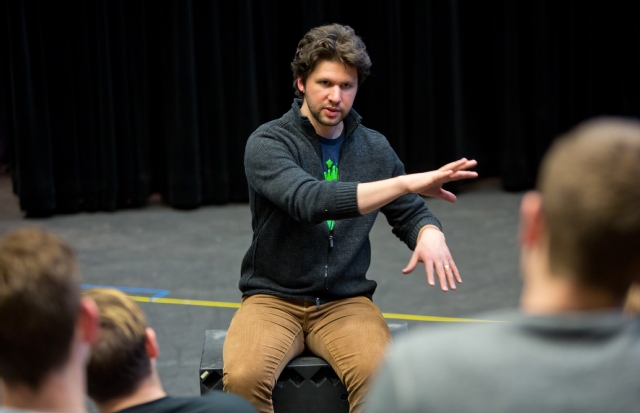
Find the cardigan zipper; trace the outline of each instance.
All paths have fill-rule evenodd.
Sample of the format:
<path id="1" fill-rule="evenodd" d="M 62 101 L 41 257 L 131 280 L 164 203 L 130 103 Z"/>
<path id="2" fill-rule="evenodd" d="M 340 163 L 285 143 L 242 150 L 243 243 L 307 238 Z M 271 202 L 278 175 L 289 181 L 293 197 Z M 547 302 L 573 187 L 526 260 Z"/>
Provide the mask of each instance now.
<path id="1" fill-rule="evenodd" d="M 331 249 L 333 249 L 334 245 L 333 230 L 329 230 L 329 247 L 327 251 L 326 261 L 325 262 L 324 275 L 323 290 L 328 290 L 328 266 L 329 256 Z M 338 164 L 339 166 L 341 160 L 344 148 L 347 141 L 345 137 L 345 140 L 339 154 Z M 322 165 L 322 159 L 321 152 L 322 152 L 319 146 L 316 141 L 317 153 L 319 156 Z M 316 301 L 315 299 L 317 309 L 321 309 L 320 298 L 316 296 Z"/>
<path id="2" fill-rule="evenodd" d="M 330 231 L 329 240 L 329 247 L 327 251 L 327 253 L 324 270 L 324 275 L 323 290 L 328 290 L 328 285 L 327 287 L 328 279 L 328 265 L 329 255 L 330 251 L 334 246 L 332 231 Z M 320 303 L 320 298 L 316 296 L 316 306 L 319 310 L 321 308 Z"/>

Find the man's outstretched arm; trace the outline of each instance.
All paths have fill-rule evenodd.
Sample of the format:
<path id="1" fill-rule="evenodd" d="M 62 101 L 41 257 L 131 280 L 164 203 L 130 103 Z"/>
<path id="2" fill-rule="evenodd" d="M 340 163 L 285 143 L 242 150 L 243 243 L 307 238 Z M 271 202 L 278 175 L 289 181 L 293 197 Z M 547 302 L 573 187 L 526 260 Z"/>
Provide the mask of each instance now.
<path id="1" fill-rule="evenodd" d="M 448 164 L 435 171 L 405 175 L 379 181 L 358 184 L 357 190 L 358 206 L 359 212 L 363 215 L 369 213 L 386 205 L 405 194 L 414 193 L 425 196 L 438 197 L 450 202 L 455 202 L 456 196 L 450 192 L 442 189 L 442 185 L 448 182 L 478 177 L 476 172 L 467 170 L 477 165 L 477 161 L 463 158 L 459 160 Z"/>

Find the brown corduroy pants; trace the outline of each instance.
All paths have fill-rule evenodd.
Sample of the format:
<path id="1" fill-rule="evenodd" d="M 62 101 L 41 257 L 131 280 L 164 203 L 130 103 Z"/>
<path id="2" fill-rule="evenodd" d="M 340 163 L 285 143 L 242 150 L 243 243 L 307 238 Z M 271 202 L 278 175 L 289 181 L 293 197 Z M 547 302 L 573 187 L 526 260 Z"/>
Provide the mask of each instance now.
<path id="1" fill-rule="evenodd" d="M 349 298 L 324 304 L 318 309 L 314 303 L 284 299 L 269 295 L 260 294 L 243 298 L 242 305 L 233 318 L 225 341 L 223 350 L 224 368 L 223 382 L 225 391 L 240 395 L 248 400 L 262 413 L 273 413 L 271 394 L 277 379 L 288 362 L 302 353 L 305 347 L 329 363 L 347 388 L 349 395 L 350 413 L 362 412 L 363 399 L 372 375 L 377 371 L 391 342 L 391 336 L 387 325 L 378 307 L 366 297 Z"/>

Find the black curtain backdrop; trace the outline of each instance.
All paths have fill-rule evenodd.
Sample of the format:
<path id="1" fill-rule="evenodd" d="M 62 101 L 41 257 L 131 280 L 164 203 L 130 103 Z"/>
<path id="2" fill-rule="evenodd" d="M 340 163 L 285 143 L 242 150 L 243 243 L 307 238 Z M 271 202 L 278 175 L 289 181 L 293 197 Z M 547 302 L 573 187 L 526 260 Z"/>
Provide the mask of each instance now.
<path id="1" fill-rule="evenodd" d="M 363 84 L 354 105 L 368 126 L 385 134 L 410 172 L 429 170 L 462 156 L 477 159 L 482 177 L 499 176 L 506 191 L 532 187 L 540 159 L 553 138 L 584 119 L 599 115 L 640 115 L 640 6 L 638 2 L 466 0 L 369 0 L 363 1 L 185 0 L 167 1 L 115 0 L 39 1 L 2 0 L 0 114 L 0 146 L 11 164 L 14 190 L 27 217 L 143 206 L 152 193 L 160 192 L 165 203 L 177 208 L 194 208 L 204 204 L 247 201 L 247 187 L 242 165 L 245 140 L 258 125 L 282 115 L 291 105 L 293 94 L 290 64 L 299 39 L 312 27 L 333 22 L 351 25 L 364 39 L 373 62 L 372 74 Z"/>

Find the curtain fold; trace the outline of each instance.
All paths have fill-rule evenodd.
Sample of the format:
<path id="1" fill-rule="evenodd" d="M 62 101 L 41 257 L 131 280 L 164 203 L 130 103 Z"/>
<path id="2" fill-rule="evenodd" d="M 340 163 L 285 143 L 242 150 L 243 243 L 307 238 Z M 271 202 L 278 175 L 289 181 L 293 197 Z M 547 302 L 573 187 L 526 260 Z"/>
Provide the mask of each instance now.
<path id="1" fill-rule="evenodd" d="M 56 194 L 53 176 L 53 157 L 46 75 L 47 68 L 44 53 L 44 45 L 42 21 L 43 17 L 40 8 L 35 5 L 8 1 L 6 5 L 10 40 L 11 105 L 13 109 L 14 156 L 12 169 L 15 189 L 20 196 L 20 207 L 24 210 L 31 210 L 36 215 L 55 209 L 55 198 Z"/>
<path id="2" fill-rule="evenodd" d="M 339 3 L 281 0 L 181 0 L 160 2 L 149 0 L 71 0 L 55 2 L 31 0 L 0 0 L 6 16 L 2 21 L 2 76 L 0 145 L 10 161 L 14 190 L 27 217 L 144 206 L 152 193 L 160 193 L 165 203 L 180 209 L 248 200 L 243 165 L 244 144 L 256 126 L 280 116 L 291 106 L 293 92 L 290 66 L 298 41 L 311 27 L 333 22 L 351 25 L 364 39 L 373 62 L 372 75 L 363 84 L 354 105 L 367 127 L 385 134 L 410 173 L 430 170 L 459 157 L 478 158 L 481 177 L 498 176 L 507 191 L 533 187 L 540 159 L 555 137 L 586 118 L 601 115 L 640 116 L 640 26 L 635 21 L 640 3 L 582 1 L 436 0 L 357 0 Z"/>

